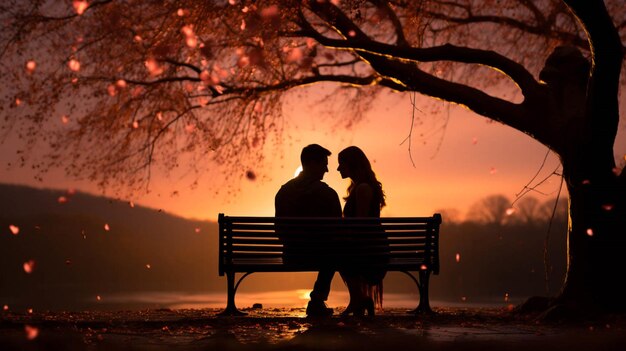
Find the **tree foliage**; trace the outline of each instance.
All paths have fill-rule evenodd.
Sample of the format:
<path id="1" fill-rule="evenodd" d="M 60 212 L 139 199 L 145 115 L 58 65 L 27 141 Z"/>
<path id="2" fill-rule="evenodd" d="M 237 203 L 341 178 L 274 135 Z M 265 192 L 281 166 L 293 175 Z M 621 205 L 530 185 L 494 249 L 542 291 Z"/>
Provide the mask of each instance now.
<path id="1" fill-rule="evenodd" d="M 416 91 L 466 105 L 485 116 L 502 121 L 497 109 L 509 106 L 520 95 L 496 98 L 488 95 L 510 79 L 521 88 L 537 84 L 535 78 L 548 52 L 557 45 L 570 44 L 588 51 L 585 34 L 572 13 L 561 1 L 387 1 L 117 1 L 103 0 L 62 2 L 60 1 L 5 1 L 0 7 L 2 30 L 0 41 L 3 82 L 3 129 L 26 140 L 22 153 L 43 141 L 51 146 L 49 155 L 35 161 L 24 156 L 23 164 L 30 160 L 43 173 L 53 167 L 65 167 L 68 174 L 100 181 L 102 185 L 120 184 L 131 186 L 146 183 L 154 166 L 166 171 L 182 165 L 195 169 L 208 160 L 223 165 L 239 177 L 258 160 L 263 144 L 273 136 L 280 140 L 282 102 L 290 88 L 322 82 L 340 83 L 325 92 L 341 99 L 355 121 L 367 110 L 382 87 L 402 91 Z M 617 25 L 624 36 L 626 11 L 619 1 L 607 1 Z M 400 69 L 409 64 L 417 81 L 401 80 L 395 70 Z M 521 128 L 518 121 L 504 121 Z"/>

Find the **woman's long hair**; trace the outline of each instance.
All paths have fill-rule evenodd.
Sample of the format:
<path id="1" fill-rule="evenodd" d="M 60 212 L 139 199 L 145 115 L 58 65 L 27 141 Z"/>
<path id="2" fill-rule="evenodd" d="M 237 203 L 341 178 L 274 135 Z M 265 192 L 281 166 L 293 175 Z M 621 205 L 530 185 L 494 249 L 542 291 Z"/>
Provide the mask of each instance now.
<path id="1" fill-rule="evenodd" d="M 347 191 L 349 195 L 344 199 L 347 199 L 352 193 L 357 184 L 363 182 L 369 184 L 373 189 L 375 197 L 379 201 L 379 205 L 381 209 L 386 205 L 384 191 L 383 191 L 381 182 L 377 180 L 375 173 L 372 169 L 371 164 L 364 152 L 359 148 L 355 146 L 349 146 L 343 150 L 337 155 L 340 163 L 344 164 L 353 172 L 352 181 Z"/>

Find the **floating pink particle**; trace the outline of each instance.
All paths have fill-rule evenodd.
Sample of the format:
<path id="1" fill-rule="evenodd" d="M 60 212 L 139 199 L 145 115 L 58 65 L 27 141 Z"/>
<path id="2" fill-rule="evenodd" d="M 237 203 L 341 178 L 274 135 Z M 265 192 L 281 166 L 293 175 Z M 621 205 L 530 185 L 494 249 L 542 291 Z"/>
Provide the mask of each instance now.
<path id="1" fill-rule="evenodd" d="M 472 145 L 476 145 L 478 143 L 478 139 L 475 137 L 473 137 L 472 140 Z"/>
<path id="2" fill-rule="evenodd" d="M 133 121 L 132 126 L 135 130 L 136 129 L 139 128 L 139 124 L 138 121 Z"/>
<path id="3" fill-rule="evenodd" d="M 461 297 L 461 301 L 465 302 L 467 299 L 467 297 L 463 296 Z"/>
<path id="4" fill-rule="evenodd" d="M 504 297 L 504 301 L 507 302 L 509 301 L 509 294 L 507 293 L 505 293 Z"/>
<path id="5" fill-rule="evenodd" d="M 420 267 L 420 270 L 426 270 L 429 268 L 424 264 L 423 263 Z"/>
<path id="6" fill-rule="evenodd" d="M 129 204 L 130 207 L 133 208 L 135 207 L 135 205 L 133 201 L 130 201 Z"/>
<path id="7" fill-rule="evenodd" d="M 65 262 L 66 265 L 71 265 L 72 264 L 72 260 L 70 259 L 66 259 Z"/>
<path id="8" fill-rule="evenodd" d="M 177 16 L 181 17 L 185 16 L 186 12 L 184 9 L 180 8 L 177 11 Z"/>
<path id="9" fill-rule="evenodd" d="M 195 125 L 193 124 L 188 124 L 185 126 L 185 130 L 187 133 L 191 133 L 194 132 L 195 128 Z"/>
<path id="10" fill-rule="evenodd" d="M 240 27 L 240 28 L 242 31 L 245 30 L 246 26 L 246 24 L 245 20 L 242 20 Z"/>
<path id="11" fill-rule="evenodd" d="M 117 89 L 115 85 L 111 84 L 110 83 L 107 87 L 107 91 L 108 95 L 112 97 L 117 95 Z"/>
<path id="12" fill-rule="evenodd" d="M 589 227 L 586 231 L 586 234 L 591 237 L 592 235 L 593 237 L 594 233 L 592 229 L 590 228 Z"/>
<path id="13" fill-rule="evenodd" d="M 139 35 L 135 35 L 133 39 L 136 42 L 140 42 L 144 39 Z"/>
<path id="14" fill-rule="evenodd" d="M 58 203 L 61 204 L 67 203 L 68 200 L 67 197 L 63 196 L 59 196 L 57 200 Z"/>
<path id="15" fill-rule="evenodd" d="M 236 0 L 230 0 L 228 1 L 230 5 L 235 5 L 236 4 Z"/>
<path id="16" fill-rule="evenodd" d="M 356 32 L 354 30 L 350 30 L 348 33 L 349 38 L 350 37 L 354 37 L 356 36 Z"/>
<path id="17" fill-rule="evenodd" d="M 25 66 L 28 73 L 33 73 L 36 68 L 37 65 L 35 61 L 33 60 L 28 60 Z"/>
<path id="18" fill-rule="evenodd" d="M 196 48 L 198 44 L 198 42 L 197 37 L 193 36 L 188 36 L 185 41 L 186 45 L 191 48 Z"/>
<path id="19" fill-rule="evenodd" d="M 9 228 L 12 234 L 14 235 L 18 235 L 20 230 L 18 226 L 13 225 L 9 225 Z"/>
<path id="20" fill-rule="evenodd" d="M 39 333 L 39 329 L 36 327 L 31 326 L 29 325 L 25 325 L 25 329 L 26 337 L 28 340 L 32 340 L 36 339 Z"/>
<path id="21" fill-rule="evenodd" d="M 35 266 L 35 262 L 34 260 L 30 260 L 26 262 L 24 262 L 23 267 L 24 271 L 28 274 L 31 274 L 34 270 Z"/>
<path id="22" fill-rule="evenodd" d="M 32 314 L 33 313 L 33 309 L 31 308 L 30 307 L 27 311 L 28 314 Z"/>
<path id="23" fill-rule="evenodd" d="M 586 179 L 582 181 L 582 184 L 585 185 L 589 185 L 591 183 L 590 180 Z"/>
<path id="24" fill-rule="evenodd" d="M 101 296 L 99 295 L 97 295 L 96 298 L 97 301 L 101 301 Z"/>
<path id="25" fill-rule="evenodd" d="M 108 223 L 105 223 L 104 226 L 104 230 L 106 231 L 110 231 L 110 227 Z"/>
<path id="26" fill-rule="evenodd" d="M 494 167 L 491 167 L 489 172 L 490 172 L 491 175 L 495 174 L 499 171 Z"/>
<path id="27" fill-rule="evenodd" d="M 8 311 L 9 310 L 9 306 L 5 304 L 3 307 L 4 312 L 5 311 Z"/>
<path id="28" fill-rule="evenodd" d="M 505 212 L 506 215 L 509 216 L 513 215 L 516 211 L 515 208 L 508 208 Z"/>
<path id="29" fill-rule="evenodd" d="M 162 69 L 157 61 L 153 58 L 150 58 L 145 61 L 145 66 L 147 69 L 150 75 L 155 76 L 159 75 L 163 73 L 163 69 Z"/>
<path id="30" fill-rule="evenodd" d="M 69 123 L 69 116 L 65 115 L 62 115 L 61 117 L 61 121 L 64 125 L 65 124 Z"/>
<path id="31" fill-rule="evenodd" d="M 614 205 L 612 204 L 606 204 L 602 205 L 603 210 L 607 211 L 611 211 L 614 207 Z"/>
<path id="32" fill-rule="evenodd" d="M 15 99 L 15 104 L 16 106 L 20 106 L 22 104 L 22 100 L 18 98 Z"/>
<path id="33" fill-rule="evenodd" d="M 456 252 L 455 259 L 457 263 L 460 262 L 460 255 L 461 254 L 457 253 Z"/>
<path id="34" fill-rule="evenodd" d="M 84 0 L 76 0 L 74 1 L 73 2 L 73 7 L 75 11 L 78 15 L 82 15 L 88 7 L 88 2 Z"/>
<path id="35" fill-rule="evenodd" d="M 196 229 L 195 227 L 195 233 L 200 233 L 201 232 L 201 228 L 197 227 Z"/>
<path id="36" fill-rule="evenodd" d="M 146 264 L 145 266 L 147 269 L 151 269 L 151 265 L 150 264 Z"/>
<path id="37" fill-rule="evenodd" d="M 75 72 L 79 71 L 81 67 L 81 65 L 79 61 L 75 59 L 70 59 L 68 62 L 68 66 L 70 69 L 71 70 Z"/>

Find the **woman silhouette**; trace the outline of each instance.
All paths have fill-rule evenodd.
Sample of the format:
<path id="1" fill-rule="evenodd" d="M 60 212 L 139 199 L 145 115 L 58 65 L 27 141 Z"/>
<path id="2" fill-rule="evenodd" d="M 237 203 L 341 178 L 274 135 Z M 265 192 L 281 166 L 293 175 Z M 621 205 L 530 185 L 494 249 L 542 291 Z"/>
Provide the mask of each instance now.
<path id="1" fill-rule="evenodd" d="M 347 191 L 348 195 L 344 198 L 346 202 L 343 211 L 343 216 L 347 218 L 352 217 L 364 217 L 379 218 L 381 209 L 385 206 L 385 196 L 382 188 L 382 184 L 378 181 L 369 161 L 364 152 L 356 146 L 350 146 L 341 151 L 338 155 L 338 170 L 343 178 L 351 178 L 351 183 Z M 386 271 L 361 271 L 351 270 L 349 271 L 341 271 L 340 273 L 349 291 L 350 301 L 342 315 L 363 315 L 367 311 L 369 316 L 374 316 L 374 305 L 382 307 L 382 280 Z M 358 251 L 358 242 L 349 249 Z M 376 258 L 367 258 L 371 260 Z"/>

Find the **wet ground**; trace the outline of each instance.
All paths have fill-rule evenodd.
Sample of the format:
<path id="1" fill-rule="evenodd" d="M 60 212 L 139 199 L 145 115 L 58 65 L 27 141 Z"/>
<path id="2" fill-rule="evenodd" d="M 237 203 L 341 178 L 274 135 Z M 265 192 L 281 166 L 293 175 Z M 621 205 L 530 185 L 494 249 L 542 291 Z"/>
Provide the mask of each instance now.
<path id="1" fill-rule="evenodd" d="M 217 309 L 165 309 L 134 311 L 104 312 L 100 311 L 15 313 L 8 311 L 0 312 L 0 350 L 217 350 L 383 350 L 394 351 L 402 349 L 419 350 L 608 350 L 626 350 L 626 318 L 622 316 L 606 317 L 601 320 L 563 323 L 544 323 L 529 315 L 520 316 L 507 309 L 465 308 L 436 308 L 433 315 L 413 315 L 402 309 L 391 309 L 372 317 L 334 317 L 321 319 L 308 319 L 302 308 L 276 309 L 247 309 L 248 315 L 241 317 L 219 317 Z"/>

